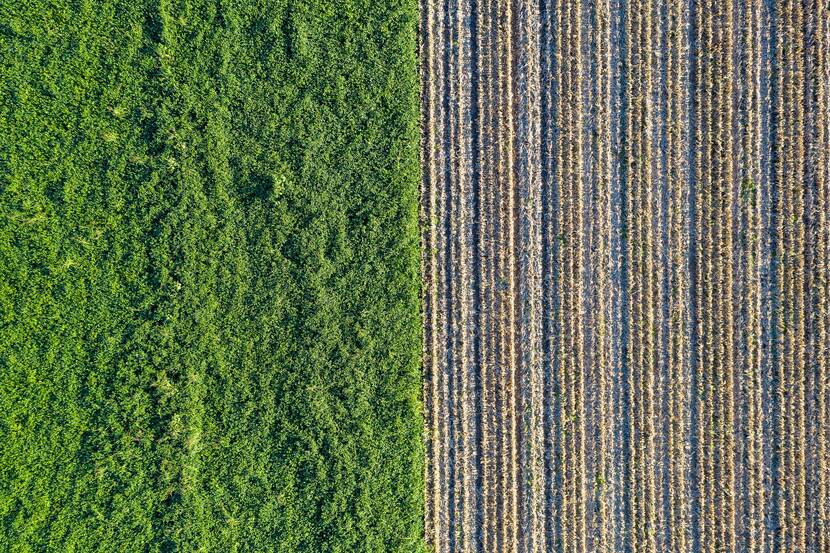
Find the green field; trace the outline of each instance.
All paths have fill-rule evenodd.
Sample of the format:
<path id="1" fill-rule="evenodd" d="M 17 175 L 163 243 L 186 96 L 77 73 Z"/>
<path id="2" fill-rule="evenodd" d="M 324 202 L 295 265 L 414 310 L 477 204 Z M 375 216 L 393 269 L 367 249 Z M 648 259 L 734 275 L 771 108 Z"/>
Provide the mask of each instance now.
<path id="1" fill-rule="evenodd" d="M 230 0 L 224 1 L 0 0 L 0 477 L 0 551 L 118 552 L 273 551 L 419 551 L 422 547 L 422 474 L 417 200 L 418 178 L 417 3 L 413 0 Z"/>

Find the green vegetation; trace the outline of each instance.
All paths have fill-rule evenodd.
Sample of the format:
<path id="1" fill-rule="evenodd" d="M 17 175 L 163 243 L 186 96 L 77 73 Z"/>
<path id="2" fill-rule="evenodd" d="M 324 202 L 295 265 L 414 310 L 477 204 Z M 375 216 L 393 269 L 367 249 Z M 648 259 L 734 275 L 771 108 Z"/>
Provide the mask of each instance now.
<path id="1" fill-rule="evenodd" d="M 416 1 L 226 0 L 64 0 L 0 0 L 0 465 L 0 551 L 222 551 L 421 551 L 422 481 L 418 298 Z"/>

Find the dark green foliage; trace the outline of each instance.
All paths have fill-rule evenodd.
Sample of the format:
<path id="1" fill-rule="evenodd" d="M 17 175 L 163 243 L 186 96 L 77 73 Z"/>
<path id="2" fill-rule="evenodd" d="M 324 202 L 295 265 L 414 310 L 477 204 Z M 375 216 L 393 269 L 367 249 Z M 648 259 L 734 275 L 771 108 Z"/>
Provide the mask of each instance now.
<path id="1" fill-rule="evenodd" d="M 415 51 L 416 1 L 230 0 L 224 1 L 0 0 L 0 444 L 0 551 L 315 551 L 420 551 L 423 458 L 420 445 L 417 192 L 417 81 Z"/>

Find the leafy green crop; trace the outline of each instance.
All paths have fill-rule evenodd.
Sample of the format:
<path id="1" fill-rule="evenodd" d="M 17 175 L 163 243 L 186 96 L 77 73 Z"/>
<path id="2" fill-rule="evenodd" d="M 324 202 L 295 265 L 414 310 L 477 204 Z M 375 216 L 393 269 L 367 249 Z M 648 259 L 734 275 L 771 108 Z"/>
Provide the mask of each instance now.
<path id="1" fill-rule="evenodd" d="M 185 0 L 0 0 L 0 519 L 1 551 L 285 551 L 416 551 L 421 549 L 422 481 L 418 303 L 416 2 L 412 0 Z"/>

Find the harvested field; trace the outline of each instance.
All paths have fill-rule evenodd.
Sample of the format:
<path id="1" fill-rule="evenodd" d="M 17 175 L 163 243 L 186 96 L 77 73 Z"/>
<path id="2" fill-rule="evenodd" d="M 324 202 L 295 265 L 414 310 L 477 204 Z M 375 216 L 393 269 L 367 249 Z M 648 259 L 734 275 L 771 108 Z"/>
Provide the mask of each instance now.
<path id="1" fill-rule="evenodd" d="M 426 540 L 437 551 L 829 552 L 830 548 L 830 320 L 828 196 L 830 189 L 830 17 L 827 0 L 577 1 L 421 0 L 422 164 Z"/>

